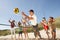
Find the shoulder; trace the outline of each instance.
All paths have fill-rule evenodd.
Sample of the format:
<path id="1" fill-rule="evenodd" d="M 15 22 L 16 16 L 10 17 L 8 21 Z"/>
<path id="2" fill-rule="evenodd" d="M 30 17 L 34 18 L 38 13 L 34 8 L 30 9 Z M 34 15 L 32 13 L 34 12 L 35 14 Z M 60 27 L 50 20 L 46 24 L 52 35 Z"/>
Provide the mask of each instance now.
<path id="1" fill-rule="evenodd" d="M 31 16 L 34 17 L 36 18 L 36 15 Z"/>
<path id="2" fill-rule="evenodd" d="M 35 14 L 32 16 L 37 16 Z"/>
<path id="3" fill-rule="evenodd" d="M 28 16 L 31 17 L 31 15 Z"/>

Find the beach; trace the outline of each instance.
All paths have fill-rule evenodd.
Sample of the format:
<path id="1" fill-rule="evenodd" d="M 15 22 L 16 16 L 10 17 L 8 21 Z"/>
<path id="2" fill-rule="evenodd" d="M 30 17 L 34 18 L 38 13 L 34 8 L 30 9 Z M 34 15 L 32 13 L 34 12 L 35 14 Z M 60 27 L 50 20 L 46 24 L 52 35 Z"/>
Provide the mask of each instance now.
<path id="1" fill-rule="evenodd" d="M 11 40 L 11 35 L 6 35 L 8 36 L 0 36 L 0 40 Z M 47 36 L 44 30 L 41 30 L 40 33 L 42 38 L 46 40 L 47 40 Z M 57 40 L 60 40 L 60 29 L 57 29 L 56 32 L 56 36 Z M 34 37 L 35 39 L 34 34 L 33 32 L 29 33 L 28 32 L 29 38 L 31 40 L 35 40 Z M 16 40 L 18 40 L 18 34 L 16 34 Z M 24 34 L 23 35 L 23 39 L 25 39 Z M 50 38 L 51 38 L 51 34 L 49 33 Z M 49 30 L 49 32 L 50 32 L 50 31 Z"/>

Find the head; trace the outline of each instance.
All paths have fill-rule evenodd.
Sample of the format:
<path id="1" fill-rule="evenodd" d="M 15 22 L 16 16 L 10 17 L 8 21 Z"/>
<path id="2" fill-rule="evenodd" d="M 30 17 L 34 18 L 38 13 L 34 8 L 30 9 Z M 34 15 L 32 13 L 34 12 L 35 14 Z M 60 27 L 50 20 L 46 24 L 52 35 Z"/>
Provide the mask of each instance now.
<path id="1" fill-rule="evenodd" d="M 53 17 L 49 17 L 49 21 L 52 22 L 54 21 L 54 18 Z"/>
<path id="2" fill-rule="evenodd" d="M 31 16 L 34 14 L 34 10 L 30 10 L 29 12 Z"/>
<path id="3" fill-rule="evenodd" d="M 42 20 L 43 22 L 47 20 L 46 19 L 44 16 Z"/>
<path id="4" fill-rule="evenodd" d="M 15 22 L 15 20 L 12 20 L 12 22 Z"/>
<path id="5" fill-rule="evenodd" d="M 18 25 L 21 25 L 21 22 L 19 20 Z"/>

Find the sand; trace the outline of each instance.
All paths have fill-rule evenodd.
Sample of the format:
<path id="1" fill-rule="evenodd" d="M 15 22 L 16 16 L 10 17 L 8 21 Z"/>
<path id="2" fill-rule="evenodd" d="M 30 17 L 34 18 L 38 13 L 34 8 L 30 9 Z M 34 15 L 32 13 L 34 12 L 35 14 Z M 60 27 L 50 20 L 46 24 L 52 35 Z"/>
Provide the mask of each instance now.
<path id="1" fill-rule="evenodd" d="M 0 40 L 11 40 L 11 35 L 6 35 L 8 36 L 0 36 Z M 47 36 L 44 30 L 41 30 L 40 33 L 42 38 L 44 38 L 44 40 L 47 40 Z M 60 40 L 60 29 L 57 29 L 56 32 L 56 36 L 57 40 Z M 29 33 L 28 32 L 29 38 L 31 40 L 35 40 L 34 37 L 35 39 L 34 34 L 33 32 Z M 16 34 L 16 39 L 18 39 L 18 34 Z M 23 39 L 25 39 L 24 34 L 23 35 Z M 49 33 L 50 38 L 51 38 L 51 34 Z M 49 32 L 50 32 L 50 31 L 49 30 Z"/>

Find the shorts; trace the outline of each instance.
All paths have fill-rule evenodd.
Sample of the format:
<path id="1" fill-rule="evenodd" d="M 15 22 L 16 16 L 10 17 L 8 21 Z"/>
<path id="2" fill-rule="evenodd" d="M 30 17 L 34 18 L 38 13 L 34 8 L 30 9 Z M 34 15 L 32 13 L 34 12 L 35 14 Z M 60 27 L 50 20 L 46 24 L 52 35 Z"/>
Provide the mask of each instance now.
<path id="1" fill-rule="evenodd" d="M 44 26 L 44 29 L 47 30 L 49 29 L 48 26 Z"/>
<path id="2" fill-rule="evenodd" d="M 33 26 L 33 29 L 36 30 L 37 33 L 39 31 L 38 27 L 38 23 L 36 26 Z"/>
<path id="3" fill-rule="evenodd" d="M 13 35 L 14 34 L 15 36 L 15 28 L 11 28 L 11 35 Z"/>
<path id="4" fill-rule="evenodd" d="M 53 31 L 54 32 L 56 32 L 55 28 Z"/>
<path id="5" fill-rule="evenodd" d="M 24 31 L 20 31 L 19 34 L 22 34 L 23 32 Z"/>

